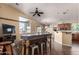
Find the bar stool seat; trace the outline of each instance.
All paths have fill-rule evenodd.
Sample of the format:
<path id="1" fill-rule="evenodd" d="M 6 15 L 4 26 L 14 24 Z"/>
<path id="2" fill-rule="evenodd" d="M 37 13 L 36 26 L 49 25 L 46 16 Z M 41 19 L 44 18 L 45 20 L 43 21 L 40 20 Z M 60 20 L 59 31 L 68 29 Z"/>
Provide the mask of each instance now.
<path id="1" fill-rule="evenodd" d="M 39 46 L 34 44 L 32 45 L 30 45 L 30 46 L 32 50 L 32 55 L 34 55 L 35 51 L 36 48 L 37 50 L 38 55 L 39 53 Z"/>

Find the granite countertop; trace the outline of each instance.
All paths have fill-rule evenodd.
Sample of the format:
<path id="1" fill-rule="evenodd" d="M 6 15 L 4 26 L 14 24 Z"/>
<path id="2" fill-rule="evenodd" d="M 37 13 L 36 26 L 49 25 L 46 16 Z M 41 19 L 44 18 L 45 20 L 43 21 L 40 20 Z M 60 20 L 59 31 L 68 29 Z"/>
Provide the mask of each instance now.
<path id="1" fill-rule="evenodd" d="M 52 35 L 49 33 L 41 33 L 43 34 L 39 33 L 41 34 L 25 34 L 21 35 L 21 39 L 30 40 L 30 39 L 34 39 L 41 38 L 48 35 Z"/>

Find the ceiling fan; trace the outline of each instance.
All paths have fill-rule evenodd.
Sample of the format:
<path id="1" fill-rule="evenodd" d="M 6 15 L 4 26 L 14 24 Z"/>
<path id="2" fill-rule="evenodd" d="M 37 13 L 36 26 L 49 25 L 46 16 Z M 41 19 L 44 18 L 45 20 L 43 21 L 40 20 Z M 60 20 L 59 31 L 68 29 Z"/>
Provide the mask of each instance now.
<path id="1" fill-rule="evenodd" d="M 33 13 L 33 16 L 37 15 L 38 16 L 42 16 L 40 15 L 45 13 L 43 12 L 38 11 L 38 8 L 36 8 L 35 12 L 30 12 Z"/>

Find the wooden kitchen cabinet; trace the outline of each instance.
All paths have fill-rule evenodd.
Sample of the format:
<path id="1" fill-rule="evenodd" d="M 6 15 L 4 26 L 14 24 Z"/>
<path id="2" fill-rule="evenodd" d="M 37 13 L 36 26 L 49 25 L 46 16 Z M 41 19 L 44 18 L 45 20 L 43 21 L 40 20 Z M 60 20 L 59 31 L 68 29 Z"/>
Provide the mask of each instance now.
<path id="1" fill-rule="evenodd" d="M 69 23 L 64 23 L 62 24 L 58 24 L 58 29 L 61 30 L 71 30 L 71 24 Z"/>
<path id="2" fill-rule="evenodd" d="M 79 41 L 79 33 L 73 33 L 72 36 L 72 40 L 75 41 Z"/>

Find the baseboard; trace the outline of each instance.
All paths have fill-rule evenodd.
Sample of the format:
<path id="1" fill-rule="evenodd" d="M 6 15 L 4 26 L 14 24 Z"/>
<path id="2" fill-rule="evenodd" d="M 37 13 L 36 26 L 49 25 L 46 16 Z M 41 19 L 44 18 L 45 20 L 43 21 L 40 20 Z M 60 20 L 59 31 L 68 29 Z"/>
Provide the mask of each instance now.
<path id="1" fill-rule="evenodd" d="M 71 47 L 73 45 L 63 44 L 57 41 L 54 42 L 58 42 L 57 43 L 65 46 L 67 46 Z"/>
<path id="2" fill-rule="evenodd" d="M 61 45 L 72 47 L 72 45 L 64 44 Z"/>
<path id="3" fill-rule="evenodd" d="M 54 41 L 57 43 L 62 45 L 62 43 L 57 41 Z"/>

